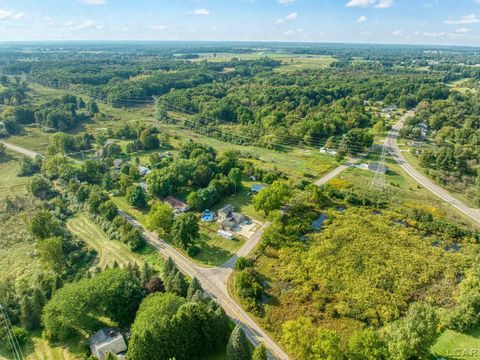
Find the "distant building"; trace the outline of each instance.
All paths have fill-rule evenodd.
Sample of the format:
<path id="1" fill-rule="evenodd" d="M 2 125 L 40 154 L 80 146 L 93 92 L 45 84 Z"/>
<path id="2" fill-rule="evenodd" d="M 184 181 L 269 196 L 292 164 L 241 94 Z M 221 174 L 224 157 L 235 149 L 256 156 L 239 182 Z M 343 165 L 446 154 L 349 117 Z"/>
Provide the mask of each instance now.
<path id="1" fill-rule="evenodd" d="M 251 186 L 250 190 L 255 193 L 257 193 L 264 189 L 265 188 L 269 186 L 262 184 L 255 184 Z"/>
<path id="2" fill-rule="evenodd" d="M 185 212 L 189 210 L 189 205 L 184 202 L 170 195 L 168 195 L 168 196 L 164 198 L 164 202 L 168 204 L 173 208 L 175 213 L 181 213 Z"/>
<path id="3" fill-rule="evenodd" d="M 336 150 L 325 147 L 321 147 L 323 148 L 320 148 L 320 153 L 331 155 L 333 155 L 333 156 L 337 155 L 337 151 Z"/>
<path id="4" fill-rule="evenodd" d="M 88 341 L 89 347 L 93 356 L 97 357 L 99 359 L 104 359 L 107 355 L 109 353 L 116 355 L 118 359 L 125 359 L 125 354 L 127 350 L 127 346 L 123 336 L 117 329 L 111 328 L 106 328 L 99 331 L 90 337 Z"/>
<path id="5" fill-rule="evenodd" d="M 373 171 L 371 172 L 381 173 L 385 174 L 388 170 L 389 169 L 385 166 L 375 163 L 371 163 L 369 164 L 368 165 L 368 170 Z"/>
<path id="6" fill-rule="evenodd" d="M 115 170 L 120 170 L 122 166 L 125 162 L 123 159 L 115 159 L 113 163 L 114 169 Z"/>
<path id="7" fill-rule="evenodd" d="M 139 166 L 138 169 L 141 177 L 148 175 L 151 171 L 150 169 L 144 166 Z"/>

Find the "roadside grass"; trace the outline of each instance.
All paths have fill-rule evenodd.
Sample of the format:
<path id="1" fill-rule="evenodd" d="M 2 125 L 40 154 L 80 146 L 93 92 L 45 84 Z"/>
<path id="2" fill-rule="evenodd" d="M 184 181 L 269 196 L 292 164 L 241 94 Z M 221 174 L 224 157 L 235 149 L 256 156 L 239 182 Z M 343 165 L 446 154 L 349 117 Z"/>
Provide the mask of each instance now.
<path id="1" fill-rule="evenodd" d="M 125 196 L 111 196 L 111 200 L 117 205 L 119 209 L 131 216 L 135 218 L 142 226 L 147 227 L 147 216 L 150 208 L 150 204 L 144 209 L 138 209 L 128 204 L 127 200 Z M 149 202 L 151 203 L 154 201 L 152 200 Z"/>
<path id="2" fill-rule="evenodd" d="M 19 170 L 19 161 L 22 156 L 10 151 L 6 150 L 6 156 L 2 159 L 0 159 L 0 199 L 7 196 L 25 194 L 26 190 L 27 177 L 18 177 L 17 174 Z"/>
<path id="3" fill-rule="evenodd" d="M 451 330 L 447 330 L 442 333 L 430 350 L 431 355 L 438 358 L 461 360 L 480 359 L 480 327 L 474 330 L 466 333 L 461 333 Z"/>

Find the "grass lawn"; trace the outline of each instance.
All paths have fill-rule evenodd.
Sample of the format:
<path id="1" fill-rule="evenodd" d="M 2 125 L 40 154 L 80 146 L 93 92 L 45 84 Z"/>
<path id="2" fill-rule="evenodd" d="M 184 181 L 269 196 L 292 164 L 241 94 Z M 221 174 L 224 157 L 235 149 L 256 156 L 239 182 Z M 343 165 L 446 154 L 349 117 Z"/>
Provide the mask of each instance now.
<path id="1" fill-rule="evenodd" d="M 255 53 L 247 53 L 243 54 L 231 53 L 217 53 L 215 58 L 212 54 L 200 54 L 200 58 L 192 61 L 202 61 L 206 60 L 209 62 L 227 62 L 234 58 L 242 60 L 254 60 L 266 57 L 279 61 L 283 64 L 275 70 L 286 73 L 297 70 L 312 69 L 319 69 L 327 67 L 337 59 L 330 56 L 316 55 L 291 54 L 287 53 L 267 52 L 257 52 Z"/>
<path id="2" fill-rule="evenodd" d="M 214 206 L 211 210 L 216 212 L 223 207 L 228 204 L 234 205 L 236 213 L 237 211 L 255 220 L 265 222 L 265 217 L 263 213 L 255 210 L 252 201 L 253 194 L 249 195 L 250 189 L 253 184 L 259 184 L 260 182 L 249 181 L 244 179 L 242 182 L 244 187 L 237 194 L 226 197 L 221 200 L 218 204 Z"/>
<path id="3" fill-rule="evenodd" d="M 200 234 L 200 239 L 197 244 L 201 250 L 193 259 L 203 264 L 211 266 L 218 266 L 224 263 L 229 259 L 242 247 L 245 242 L 243 239 L 236 238 L 229 240 L 219 236 L 216 233 L 209 231 L 202 227 Z"/>
<path id="4" fill-rule="evenodd" d="M 141 210 L 134 207 L 129 204 L 128 203 L 125 196 L 112 196 L 111 199 L 118 207 L 119 209 L 133 217 L 143 226 L 146 227 L 147 221 L 147 217 L 149 210 L 149 206 L 145 209 L 141 209 Z"/>
<path id="5" fill-rule="evenodd" d="M 6 141 L 15 145 L 23 147 L 30 150 L 35 151 L 44 155 L 47 153 L 48 144 L 51 134 L 45 132 L 38 128 L 34 127 L 24 127 L 24 133 L 19 135 L 10 136 Z"/>
<path id="6" fill-rule="evenodd" d="M 26 194 L 26 187 L 27 177 L 18 177 L 17 174 L 19 170 L 19 160 L 22 156 L 10 151 L 6 151 L 7 156 L 0 160 L 0 198 L 11 195 L 20 194 Z"/>
<path id="7" fill-rule="evenodd" d="M 160 270 L 163 264 L 163 259 L 160 254 L 148 245 L 145 246 L 143 250 L 134 253 L 124 244 L 118 241 L 110 240 L 100 227 L 94 223 L 85 215 L 80 214 L 68 220 L 67 226 L 70 231 L 81 239 L 90 247 L 96 250 L 98 254 L 98 261 L 96 265 L 102 267 L 106 265 L 111 265 L 115 260 L 120 265 L 125 265 L 129 263 L 136 263 L 140 264 L 147 263 L 156 270 Z"/>
<path id="8" fill-rule="evenodd" d="M 430 352 L 432 355 L 438 358 L 453 359 L 480 359 L 480 328 L 464 334 L 449 330 L 445 331 L 438 339 L 435 344 L 431 347 Z"/>

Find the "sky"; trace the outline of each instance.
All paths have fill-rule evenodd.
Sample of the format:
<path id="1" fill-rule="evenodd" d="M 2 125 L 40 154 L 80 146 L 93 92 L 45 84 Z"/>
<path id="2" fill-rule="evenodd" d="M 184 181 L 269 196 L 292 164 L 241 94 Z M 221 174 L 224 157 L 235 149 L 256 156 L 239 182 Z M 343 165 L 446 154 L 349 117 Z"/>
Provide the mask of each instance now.
<path id="1" fill-rule="evenodd" d="M 73 40 L 147 40 L 232 41 L 286 41 L 408 44 L 463 45 L 480 46 L 480 0 L 0 0 L 0 41 Z"/>

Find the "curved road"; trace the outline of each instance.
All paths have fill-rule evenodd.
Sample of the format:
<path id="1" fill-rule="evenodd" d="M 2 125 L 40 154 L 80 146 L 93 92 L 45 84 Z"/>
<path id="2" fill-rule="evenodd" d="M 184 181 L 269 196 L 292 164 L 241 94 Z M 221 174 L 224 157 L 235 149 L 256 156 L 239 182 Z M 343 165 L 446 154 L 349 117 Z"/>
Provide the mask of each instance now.
<path id="1" fill-rule="evenodd" d="M 455 198 L 440 186 L 433 182 L 413 167 L 402 155 L 397 142 L 399 130 L 403 128 L 406 119 L 414 115 L 414 111 L 408 111 L 400 120 L 399 122 L 394 125 L 388 135 L 386 143 L 388 150 L 394 159 L 407 174 L 428 190 L 463 213 L 478 223 L 480 223 L 480 212 L 478 209 L 472 208 Z"/>

